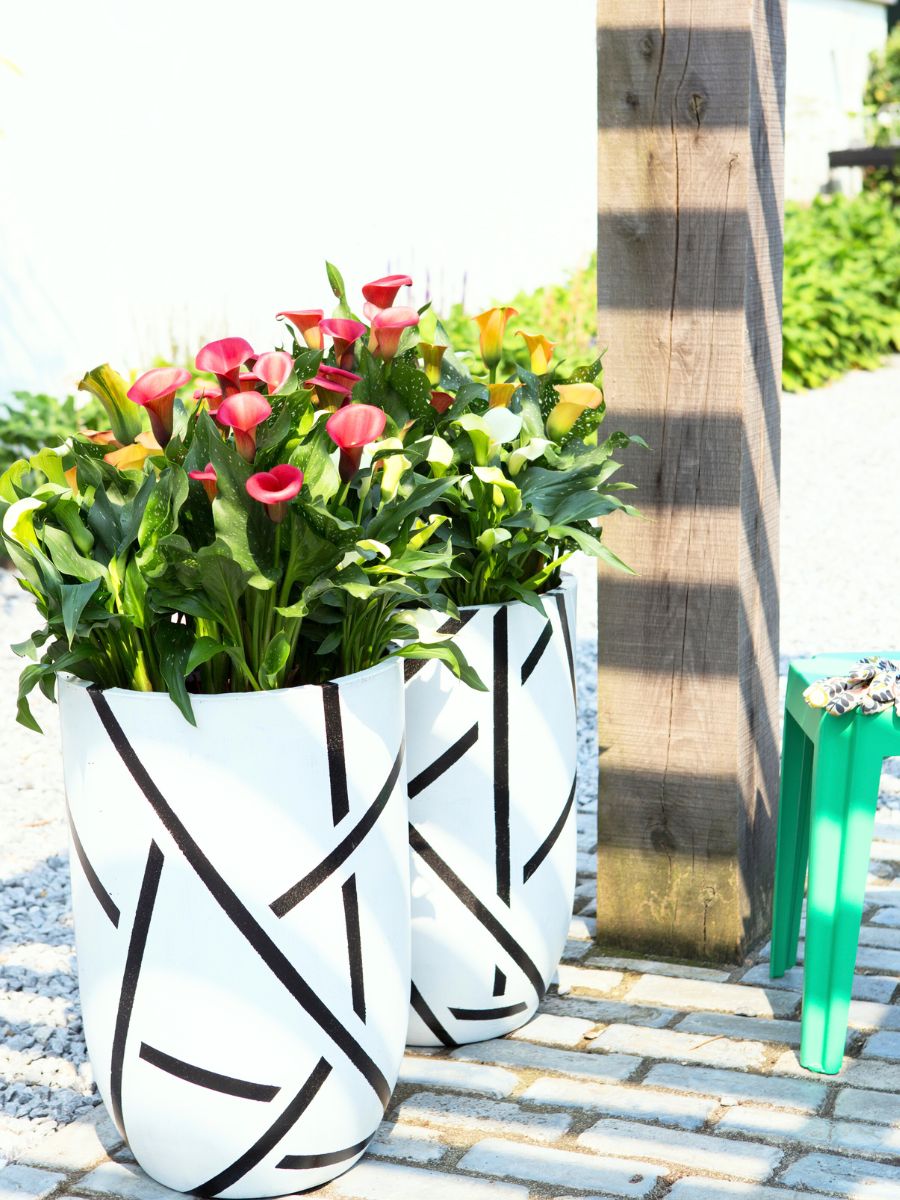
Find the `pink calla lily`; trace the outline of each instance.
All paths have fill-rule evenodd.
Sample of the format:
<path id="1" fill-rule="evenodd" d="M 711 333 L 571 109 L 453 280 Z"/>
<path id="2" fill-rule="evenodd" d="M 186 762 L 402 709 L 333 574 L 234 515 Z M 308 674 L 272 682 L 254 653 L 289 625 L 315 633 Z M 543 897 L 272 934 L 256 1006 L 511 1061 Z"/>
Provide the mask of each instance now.
<path id="1" fill-rule="evenodd" d="M 287 463 L 273 466 L 269 471 L 254 474 L 246 481 L 246 490 L 251 497 L 266 506 L 269 517 L 275 523 L 280 523 L 284 518 L 287 502 L 296 496 L 302 488 L 304 476 L 300 469 Z"/>
<path id="2" fill-rule="evenodd" d="M 207 463 L 204 471 L 195 470 L 188 473 L 190 479 L 201 482 L 210 502 L 215 499 L 217 492 L 217 474 L 212 463 Z"/>
<path id="3" fill-rule="evenodd" d="M 349 398 L 356 383 L 360 382 L 361 376 L 353 372 L 325 364 L 321 364 L 314 378 L 305 381 L 304 386 L 308 388 L 314 388 L 320 403 L 326 407 L 335 407 L 335 398 L 340 397 L 344 403 Z"/>
<path id="4" fill-rule="evenodd" d="M 375 310 L 386 309 L 394 305 L 397 293 L 404 286 L 412 286 L 413 280 L 407 275 L 395 274 L 382 277 L 363 285 L 362 292 L 365 299 Z"/>
<path id="5" fill-rule="evenodd" d="M 326 432 L 340 449 L 340 473 L 343 481 L 348 482 L 358 470 L 363 447 L 377 440 L 383 433 L 386 423 L 386 414 L 382 409 L 366 404 L 348 404 L 331 415 L 326 422 Z"/>
<path id="6" fill-rule="evenodd" d="M 254 371 L 241 371 L 238 377 L 239 391 L 245 391 L 257 390 L 264 384 L 264 380 Z"/>
<path id="7" fill-rule="evenodd" d="M 267 400 L 256 391 L 236 392 L 225 398 L 217 409 L 216 418 L 220 424 L 231 427 L 234 432 L 236 448 L 245 460 L 252 462 L 256 448 L 256 427 L 267 419 L 271 413 L 271 406 Z"/>
<path id="8" fill-rule="evenodd" d="M 171 438 L 175 392 L 191 380 L 190 372 L 180 367 L 152 368 L 140 376 L 127 392 L 128 399 L 146 409 L 154 435 L 160 446 L 164 448 Z"/>
<path id="9" fill-rule="evenodd" d="M 387 361 L 392 360 L 396 354 L 403 331 L 418 324 L 420 319 L 418 312 L 414 309 L 406 307 L 388 307 L 377 313 L 373 320 L 372 327 L 376 340 L 374 351 L 378 356 Z"/>
<path id="10" fill-rule="evenodd" d="M 319 328 L 324 335 L 329 336 L 333 339 L 335 356 L 337 365 L 345 369 L 350 369 L 354 365 L 352 348 L 355 342 L 367 332 L 366 326 L 361 322 L 346 318 L 329 318 L 319 322 Z"/>
<path id="11" fill-rule="evenodd" d="M 454 401 L 455 397 L 451 394 L 442 391 L 432 390 L 430 398 L 431 406 L 440 414 L 444 414 L 449 408 Z"/>
<path id="12" fill-rule="evenodd" d="M 254 368 L 254 373 L 258 380 L 264 382 L 270 396 L 278 391 L 284 384 L 291 374 L 293 367 L 293 360 L 290 354 L 284 351 L 274 351 L 261 354 L 257 359 Z"/>
<path id="13" fill-rule="evenodd" d="M 230 337 L 211 342 L 202 347 L 198 353 L 195 360 L 197 369 L 215 374 L 225 396 L 240 389 L 240 368 L 256 356 L 252 347 L 244 338 Z"/>
<path id="14" fill-rule="evenodd" d="M 284 318 L 289 321 L 303 338 L 306 344 L 311 349 L 320 351 L 323 347 L 323 337 L 319 325 L 324 316 L 324 309 L 311 309 L 309 310 L 285 310 L 276 314 L 276 319 Z"/>

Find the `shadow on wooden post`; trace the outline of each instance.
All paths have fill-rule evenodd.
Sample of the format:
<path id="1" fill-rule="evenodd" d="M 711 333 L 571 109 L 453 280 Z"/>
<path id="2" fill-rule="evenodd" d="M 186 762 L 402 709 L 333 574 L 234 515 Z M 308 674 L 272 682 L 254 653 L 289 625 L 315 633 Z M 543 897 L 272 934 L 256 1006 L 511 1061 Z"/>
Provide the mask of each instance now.
<path id="1" fill-rule="evenodd" d="M 599 744 L 598 935 L 602 942 L 637 952 L 733 962 L 767 931 L 770 918 L 778 779 L 778 561 L 785 0 L 598 0 L 599 151 L 598 272 L 601 345 L 609 345 L 604 382 L 615 427 L 645 435 L 652 452 L 629 452 L 628 471 L 640 487 L 635 500 L 649 521 L 609 521 L 604 537 L 640 574 L 630 579 L 602 568 L 599 589 Z"/>

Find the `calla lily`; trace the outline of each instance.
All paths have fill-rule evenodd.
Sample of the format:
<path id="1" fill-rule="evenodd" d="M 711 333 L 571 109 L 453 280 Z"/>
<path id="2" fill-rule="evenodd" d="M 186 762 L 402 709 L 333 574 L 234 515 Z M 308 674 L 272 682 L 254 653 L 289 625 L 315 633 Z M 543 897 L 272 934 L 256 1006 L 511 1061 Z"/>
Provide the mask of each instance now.
<path id="1" fill-rule="evenodd" d="M 165 447 L 171 437 L 175 391 L 191 380 L 190 372 L 180 367 L 152 368 L 141 375 L 127 392 L 128 399 L 146 409 L 154 435 L 160 446 Z"/>
<path id="2" fill-rule="evenodd" d="M 519 315 L 516 309 L 507 306 L 491 308 L 473 318 L 479 326 L 480 334 L 480 348 L 482 359 L 491 372 L 495 371 L 500 362 L 502 355 L 503 339 L 507 323 L 512 316 Z"/>
<path id="3" fill-rule="evenodd" d="M 239 373 L 238 380 L 238 387 L 240 391 L 246 391 L 257 390 L 264 384 L 264 380 L 256 373 L 254 367 L 254 371 L 243 371 Z"/>
<path id="4" fill-rule="evenodd" d="M 239 390 L 240 367 L 256 356 L 252 347 L 244 338 L 230 337 L 207 343 L 198 353 L 195 360 L 197 369 L 215 374 L 225 396 Z"/>
<path id="5" fill-rule="evenodd" d="M 424 371 L 432 387 L 438 387 L 441 379 L 441 363 L 448 346 L 419 341 L 419 349 L 423 355 Z"/>
<path id="6" fill-rule="evenodd" d="M 367 332 L 365 325 L 358 321 L 346 318 L 328 318 L 320 322 L 319 327 L 323 334 L 333 339 L 335 356 L 337 364 L 345 369 L 353 367 L 353 352 L 352 348 L 355 342 Z"/>
<path id="7" fill-rule="evenodd" d="M 65 471 L 64 474 L 67 484 L 74 495 L 79 495 L 80 491 L 77 480 L 77 466 L 73 466 Z"/>
<path id="8" fill-rule="evenodd" d="M 231 427 L 234 432 L 236 448 L 245 460 L 252 462 L 256 448 L 256 428 L 271 415 L 271 406 L 267 400 L 256 391 L 238 392 L 226 397 L 219 406 L 216 413 L 216 419 L 220 424 Z"/>
<path id="9" fill-rule="evenodd" d="M 364 285 L 362 289 L 362 293 L 366 301 L 376 309 L 386 309 L 393 306 L 398 291 L 404 286 L 412 286 L 413 280 L 407 275 L 396 274 L 382 277 Z"/>
<path id="10" fill-rule="evenodd" d="M 505 382 L 501 383 L 492 383 L 488 385 L 489 397 L 489 408 L 508 407 L 513 395 L 520 385 L 516 382 Z"/>
<path id="11" fill-rule="evenodd" d="M 254 374 L 259 380 L 264 382 L 270 395 L 278 391 L 284 384 L 291 374 L 293 367 L 293 360 L 288 352 L 280 351 L 273 351 L 261 354 L 254 365 Z"/>
<path id="12" fill-rule="evenodd" d="M 188 473 L 190 479 L 201 482 L 210 502 L 216 498 L 217 492 L 217 474 L 212 463 L 208 462 L 203 471 L 195 470 Z"/>
<path id="13" fill-rule="evenodd" d="M 215 407 L 222 398 L 222 392 L 221 388 L 211 385 L 204 385 L 194 391 L 193 396 L 194 400 L 200 401 L 205 399 L 210 402 L 209 407 L 210 411 L 214 413 Z"/>
<path id="14" fill-rule="evenodd" d="M 113 466 L 118 470 L 141 470 L 147 458 L 156 453 L 160 453 L 161 449 L 158 445 L 155 449 L 137 442 L 123 446 L 104 455 L 104 461 Z"/>
<path id="15" fill-rule="evenodd" d="M 418 324 L 420 316 L 415 309 L 404 307 L 388 307 L 377 313 L 373 320 L 372 327 L 377 343 L 373 351 L 385 361 L 391 361 L 396 354 L 403 331 Z"/>
<path id="16" fill-rule="evenodd" d="M 335 408 L 348 400 L 356 383 L 360 382 L 361 376 L 353 372 L 325 364 L 321 364 L 315 377 L 304 382 L 305 387 L 315 389 L 318 400 L 323 407 Z"/>
<path id="17" fill-rule="evenodd" d="M 308 310 L 286 310 L 276 314 L 276 319 L 286 318 L 303 338 L 306 344 L 311 349 L 320 351 L 323 347 L 323 338 L 320 323 L 324 316 L 324 309 L 312 309 Z"/>
<path id="18" fill-rule="evenodd" d="M 128 401 L 125 380 L 106 363 L 85 374 L 78 384 L 78 389 L 90 393 L 100 401 L 106 412 L 116 439 L 120 444 L 130 443 L 141 429 L 141 421 L 140 416 Z"/>
<path id="19" fill-rule="evenodd" d="M 79 435 L 85 438 L 93 444 L 102 445 L 108 444 L 117 445 L 118 441 L 112 430 L 104 430 L 100 431 L 87 428 L 85 428 L 79 431 Z"/>
<path id="20" fill-rule="evenodd" d="M 358 470 L 363 447 L 381 437 L 386 424 L 386 415 L 382 409 L 366 404 L 350 404 L 339 409 L 329 417 L 326 423 L 326 432 L 340 449 L 340 473 L 343 481 L 347 482 Z"/>
<path id="21" fill-rule="evenodd" d="M 287 502 L 295 497 L 302 488 L 304 476 L 300 469 L 287 463 L 273 466 L 269 471 L 254 474 L 246 481 L 246 490 L 252 498 L 267 506 L 267 514 L 274 523 L 280 523 L 285 515 Z"/>
<path id="22" fill-rule="evenodd" d="M 451 394 L 441 391 L 435 390 L 431 392 L 430 401 L 431 405 L 438 413 L 443 414 L 448 410 L 454 401 L 455 397 Z"/>
<path id="23" fill-rule="evenodd" d="M 29 495 L 15 501 L 8 507 L 3 516 L 2 525 L 3 534 L 9 539 L 26 549 L 39 549 L 39 542 L 33 526 L 34 516 L 37 511 L 45 507 L 44 502 Z"/>
<path id="24" fill-rule="evenodd" d="M 603 392 L 591 382 L 557 385 L 556 390 L 559 396 L 559 400 L 550 413 L 546 422 L 547 431 L 550 437 L 558 441 L 567 435 L 583 412 L 599 408 L 604 402 Z"/>
<path id="25" fill-rule="evenodd" d="M 530 356 L 530 364 L 532 372 L 537 375 L 546 374 L 553 351 L 556 344 L 550 341 L 542 334 L 529 334 L 521 329 L 516 331 L 516 335 L 524 339 Z"/>

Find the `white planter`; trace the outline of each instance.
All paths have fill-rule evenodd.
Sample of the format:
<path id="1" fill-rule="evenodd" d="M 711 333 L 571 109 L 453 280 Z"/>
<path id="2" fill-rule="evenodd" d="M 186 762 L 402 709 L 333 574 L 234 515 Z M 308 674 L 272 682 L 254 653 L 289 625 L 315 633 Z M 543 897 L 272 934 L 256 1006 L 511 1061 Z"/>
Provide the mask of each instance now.
<path id="1" fill-rule="evenodd" d="M 195 697 L 196 729 L 188 724 L 165 694 L 91 690 L 71 680 L 59 688 L 66 788 L 71 820 L 73 896 L 81 998 L 88 1052 L 103 1100 L 143 1169 L 168 1187 L 207 1196 L 262 1197 L 303 1191 L 344 1172 L 361 1154 L 380 1123 L 402 1059 L 409 991 L 409 895 L 401 666 L 392 660 L 333 684 L 253 694 Z"/>
<path id="2" fill-rule="evenodd" d="M 529 1021 L 546 991 L 564 947 L 571 916 L 576 866 L 575 774 L 576 768 L 576 710 L 574 673 L 575 581 L 567 575 L 559 589 L 543 596 L 546 617 L 522 602 L 462 609 L 457 642 L 490 690 L 481 694 L 460 683 L 436 663 L 409 662 L 405 671 L 412 891 L 412 997 L 408 1042 L 415 1046 L 453 1045 L 501 1036 Z"/>

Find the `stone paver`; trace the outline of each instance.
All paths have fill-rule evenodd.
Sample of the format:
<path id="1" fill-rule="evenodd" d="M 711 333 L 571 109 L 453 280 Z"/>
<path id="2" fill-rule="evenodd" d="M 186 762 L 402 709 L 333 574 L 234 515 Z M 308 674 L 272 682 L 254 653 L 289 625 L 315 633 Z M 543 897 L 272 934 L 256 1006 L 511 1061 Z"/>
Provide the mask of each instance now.
<path id="1" fill-rule="evenodd" d="M 542 1071 L 560 1072 L 575 1078 L 609 1081 L 622 1081 L 630 1077 L 642 1062 L 640 1055 L 613 1054 L 590 1054 L 559 1050 L 548 1047 L 503 1041 L 495 1041 L 462 1047 L 452 1052 L 452 1057 L 467 1061 L 495 1063 Z"/>
<path id="2" fill-rule="evenodd" d="M 66 1177 L 62 1174 L 43 1170 L 20 1164 L 10 1164 L 0 1174 L 0 1200 L 40 1200 L 60 1185 Z"/>
<path id="3" fill-rule="evenodd" d="M 868 1121 L 900 1127 L 900 1096 L 879 1094 L 874 1097 L 871 1091 L 858 1090 L 851 1087 L 844 1087 L 839 1091 L 835 1106 L 835 1115 L 861 1121 Z"/>
<path id="4" fill-rule="evenodd" d="M 641 1118 L 688 1129 L 697 1129 L 704 1125 L 717 1105 L 716 1101 L 699 1097 L 679 1095 L 640 1086 L 622 1086 L 586 1083 L 566 1078 L 544 1077 L 529 1086 L 519 1097 L 524 1101 L 530 1100 L 545 1106 L 559 1105 L 568 1108 L 584 1108 L 613 1116 Z"/>
<path id="5" fill-rule="evenodd" d="M 521 1147 L 504 1140 L 490 1139 L 477 1145 L 465 1155 L 460 1165 L 464 1169 L 584 1189 L 596 1188 L 619 1197 L 645 1197 L 653 1190 L 660 1172 L 641 1161 L 613 1159 L 605 1161 L 588 1154 L 540 1147 Z"/>
<path id="6" fill-rule="evenodd" d="M 682 1066 L 669 1063 L 654 1065 L 643 1080 L 645 1085 L 718 1097 L 723 1104 L 731 1104 L 749 1101 L 760 1101 L 776 1106 L 808 1112 L 815 1112 L 826 1098 L 826 1084 L 799 1079 L 769 1077 L 764 1075 Z"/>
<path id="7" fill-rule="evenodd" d="M 782 1154 L 778 1150 L 760 1143 L 740 1141 L 610 1119 L 601 1121 L 578 1137 L 578 1145 L 600 1154 L 631 1155 L 708 1172 L 712 1171 L 739 1179 L 761 1181 L 767 1180 L 782 1160 Z"/>
<path id="8" fill-rule="evenodd" d="M 496 1067 L 460 1063 L 434 1057 L 423 1057 L 407 1054 L 402 1064 L 399 1078 L 401 1083 L 454 1088 L 481 1093 L 499 1099 L 508 1095 L 517 1087 L 518 1077 L 512 1072 Z"/>
<path id="9" fill-rule="evenodd" d="M 352 1170 L 339 1178 L 318 1194 L 343 1200 L 426 1200 L 482 1200 L 528 1200 L 528 1187 L 494 1180 L 481 1182 L 470 1178 L 369 1160 L 364 1160 Z"/>
<path id="10" fill-rule="evenodd" d="M 717 1131 L 734 1131 L 779 1142 L 795 1142 L 807 1148 L 815 1147 L 885 1157 L 896 1157 L 900 1151 L 900 1130 L 888 1130 L 873 1124 L 812 1117 L 748 1105 L 739 1105 L 727 1110 L 716 1125 Z"/>
<path id="11" fill-rule="evenodd" d="M 622 1025 L 611 1025 L 590 1041 L 590 1048 L 620 1052 L 637 1052 L 646 1057 L 696 1063 L 713 1066 L 746 1068 L 760 1068 L 765 1060 L 766 1048 L 761 1042 L 730 1040 L 726 1038 L 701 1034 L 694 1035 L 667 1029 L 653 1029 Z"/>
<path id="12" fill-rule="evenodd" d="M 900 1169 L 881 1163 L 824 1154 L 812 1154 L 799 1159 L 782 1176 L 783 1182 L 789 1186 L 803 1187 L 852 1200 L 897 1200 L 900 1195 Z"/>
<path id="13" fill-rule="evenodd" d="M 626 994 L 626 999 L 632 1002 L 663 1003 L 668 1006 L 691 1010 L 720 1011 L 744 1016 L 785 1017 L 793 1015 L 798 1009 L 798 999 L 780 990 L 768 990 L 763 987 L 741 986 L 684 979 L 675 980 L 645 976 L 636 982 Z"/>
<path id="14" fill-rule="evenodd" d="M 467 1130 L 481 1134 L 512 1134 L 519 1137 L 544 1142 L 558 1141 L 569 1129 L 571 1122 L 569 1116 L 562 1114 L 536 1112 L 514 1104 L 503 1102 L 493 1102 L 468 1096 L 446 1095 L 438 1093 L 421 1092 L 401 1101 L 395 1110 L 396 1116 L 406 1122 L 419 1123 L 437 1128 Z"/>

